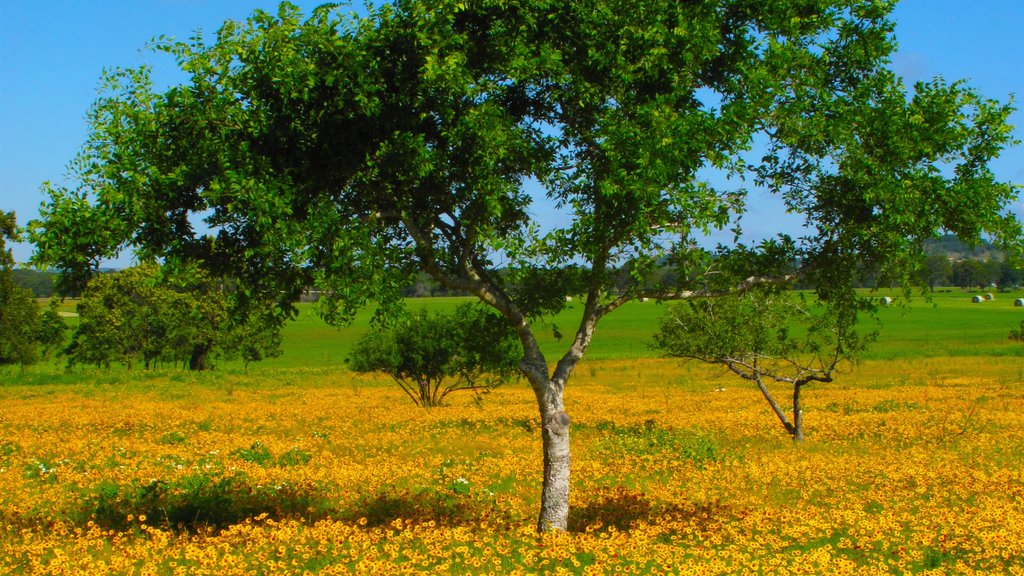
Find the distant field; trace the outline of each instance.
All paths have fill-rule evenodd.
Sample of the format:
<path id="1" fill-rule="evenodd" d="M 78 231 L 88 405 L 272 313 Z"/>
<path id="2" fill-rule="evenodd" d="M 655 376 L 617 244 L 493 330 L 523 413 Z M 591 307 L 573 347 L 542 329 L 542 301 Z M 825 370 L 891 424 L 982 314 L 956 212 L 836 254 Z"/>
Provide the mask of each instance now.
<path id="1" fill-rule="evenodd" d="M 976 293 L 950 289 L 931 294 L 931 301 L 916 295 L 909 303 L 898 297 L 892 306 L 880 309 L 877 318 L 864 317 L 865 329 L 877 325 L 880 330 L 879 341 L 866 352 L 864 359 L 922 358 L 955 356 L 1024 356 L 1024 343 L 1008 341 L 1010 329 L 1018 328 L 1024 317 L 1024 308 L 1013 307 L 1014 299 L 1024 296 L 1024 292 L 995 293 L 993 301 L 975 304 L 970 299 Z M 343 366 L 353 344 L 368 328 L 372 310 L 363 310 L 349 327 L 331 327 L 318 317 L 311 304 L 298 304 L 300 315 L 284 329 L 284 354 L 278 358 L 251 365 L 249 369 L 274 368 Z M 657 358 L 658 352 L 649 348 L 651 338 L 666 307 L 675 303 L 632 302 L 602 319 L 586 359 L 591 360 Z M 533 327 L 550 362 L 554 361 L 565 351 L 578 323 L 581 304 L 575 303 L 562 313 Z M 474 298 L 417 298 L 406 301 L 410 309 L 424 308 L 436 311 L 450 311 L 460 304 Z M 66 313 L 75 312 L 74 303 L 69 301 L 62 309 Z M 240 368 L 240 364 L 221 362 L 225 368 Z M 556 326 L 564 339 L 557 341 L 553 335 Z M 64 318 L 72 326 L 77 325 L 77 317 Z M 887 293 L 877 292 L 879 298 Z"/>
<path id="2" fill-rule="evenodd" d="M 865 359 L 917 358 L 952 356 L 1024 356 L 1024 343 L 1008 341 L 1010 329 L 1018 328 L 1024 317 L 1024 308 L 1014 308 L 1013 301 L 1024 293 L 995 293 L 995 300 L 977 304 L 970 303 L 973 293 L 952 290 L 933 294 L 931 303 L 922 297 L 914 297 L 909 304 L 899 297 L 892 306 L 880 309 L 877 320 L 880 329 L 879 341 L 866 352 Z M 329 366 L 343 363 L 354 341 L 368 328 L 370 312 L 365 310 L 350 327 L 335 328 L 327 325 L 315 315 L 310 304 L 301 304 L 299 317 L 285 329 L 285 354 L 281 357 L 263 362 L 262 366 L 278 368 L 294 366 Z M 601 320 L 586 359 L 595 360 L 645 358 L 658 357 L 658 352 L 649 348 L 649 342 L 668 303 L 651 302 L 631 302 Z M 542 347 L 550 362 L 565 351 L 578 323 L 581 304 L 576 303 L 559 315 L 534 327 Z M 473 300 L 468 298 L 423 298 L 408 300 L 409 307 L 436 310 L 451 310 L 460 302 Z M 554 338 L 552 329 L 557 326 L 564 338 L 561 343 Z M 865 317 L 865 327 L 871 327 L 876 320 Z"/>

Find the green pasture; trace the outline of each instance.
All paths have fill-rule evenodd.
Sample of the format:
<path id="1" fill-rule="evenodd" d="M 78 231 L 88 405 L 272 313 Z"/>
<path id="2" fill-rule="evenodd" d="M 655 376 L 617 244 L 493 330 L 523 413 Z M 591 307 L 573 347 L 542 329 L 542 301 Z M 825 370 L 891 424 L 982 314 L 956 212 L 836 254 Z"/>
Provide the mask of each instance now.
<path id="1" fill-rule="evenodd" d="M 1010 330 L 1019 327 L 1024 317 L 1024 308 L 1014 308 L 1013 301 L 1024 293 L 995 293 L 995 299 L 978 304 L 970 302 L 974 293 L 954 289 L 933 294 L 928 298 L 916 296 L 908 300 L 898 296 L 889 307 L 880 307 L 876 317 L 865 316 L 862 322 L 867 330 L 876 325 L 879 329 L 879 340 L 866 352 L 865 359 L 901 359 L 958 356 L 1024 356 L 1024 343 L 1007 340 Z M 338 328 L 329 326 L 318 317 L 311 304 L 300 304 L 298 317 L 285 328 L 285 352 L 281 357 L 262 362 L 257 366 L 277 368 L 300 367 L 321 367 L 343 364 L 355 340 L 368 329 L 372 311 L 363 311 L 350 326 Z M 657 357 L 659 352 L 650 349 L 649 342 L 666 308 L 674 303 L 630 302 L 601 320 L 587 358 L 597 360 Z M 564 311 L 533 326 L 548 360 L 554 362 L 567 348 L 578 324 L 581 303 L 573 303 Z M 440 311 L 450 311 L 459 303 L 472 298 L 418 298 L 406 301 L 410 309 L 423 308 Z M 880 298 L 887 293 L 879 292 L 872 294 Z M 563 338 L 555 339 L 556 328 Z"/>

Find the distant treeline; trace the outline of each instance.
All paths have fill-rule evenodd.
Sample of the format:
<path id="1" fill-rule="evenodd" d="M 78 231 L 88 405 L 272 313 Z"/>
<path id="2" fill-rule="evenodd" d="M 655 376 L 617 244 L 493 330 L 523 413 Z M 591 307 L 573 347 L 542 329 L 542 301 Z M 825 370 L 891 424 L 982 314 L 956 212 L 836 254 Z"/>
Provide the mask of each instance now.
<path id="1" fill-rule="evenodd" d="M 48 298 L 53 294 L 54 288 L 54 279 L 56 275 L 54 273 L 22 268 L 16 268 L 11 271 L 14 282 L 17 286 L 29 289 L 35 298 Z"/>
<path id="2" fill-rule="evenodd" d="M 925 252 L 928 256 L 919 276 L 919 284 L 933 289 L 939 287 L 977 288 L 993 286 L 1009 288 L 1024 284 L 1024 270 L 1007 262 L 1001 251 L 987 243 L 974 247 L 968 246 L 950 234 L 941 238 L 928 241 L 925 246 Z M 14 281 L 17 285 L 29 289 L 36 298 L 47 298 L 53 295 L 55 272 L 21 268 L 13 270 Z M 442 286 L 425 273 L 420 272 L 414 282 L 403 290 L 404 297 L 465 296 L 464 292 L 450 290 Z M 865 270 L 861 272 L 860 287 L 876 287 L 876 280 L 872 271 Z M 672 274 L 666 269 L 663 274 Z"/>

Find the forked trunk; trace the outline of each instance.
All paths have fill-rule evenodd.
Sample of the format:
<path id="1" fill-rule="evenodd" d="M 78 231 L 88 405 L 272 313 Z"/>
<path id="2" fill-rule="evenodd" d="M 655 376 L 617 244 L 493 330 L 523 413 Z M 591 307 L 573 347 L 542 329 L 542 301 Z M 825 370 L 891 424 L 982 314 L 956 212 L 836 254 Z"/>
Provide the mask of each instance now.
<path id="1" fill-rule="evenodd" d="M 581 325 L 569 350 L 559 361 L 553 373 L 549 376 L 549 367 L 525 316 L 518 312 L 512 304 L 499 295 L 483 290 L 478 293 L 481 300 L 493 306 L 509 318 L 518 334 L 524 354 L 518 366 L 529 382 L 537 400 L 542 424 L 543 468 L 543 479 L 540 510 L 537 527 L 540 532 L 556 530 L 568 530 L 570 480 L 570 418 L 564 407 L 564 388 L 577 363 L 581 360 L 591 340 L 595 326 L 602 313 L 598 308 L 599 294 L 596 289 L 589 294 Z"/>
<path id="2" fill-rule="evenodd" d="M 520 366 L 535 393 L 542 423 L 543 479 L 540 510 L 537 527 L 540 532 L 568 529 L 570 478 L 570 418 L 564 407 L 564 394 L 565 378 L 570 371 L 557 370 L 554 378 L 548 376 L 546 363 L 532 337 L 525 338 L 527 353 Z"/>
<path id="3" fill-rule="evenodd" d="M 791 423 L 781 407 L 772 395 L 758 373 L 752 376 L 749 376 L 757 385 L 766 401 L 767 401 L 785 429 L 791 436 L 795 442 L 802 442 L 804 439 L 802 426 L 803 422 L 800 401 L 800 396 L 801 384 L 794 385 L 793 406 L 793 422 Z"/>

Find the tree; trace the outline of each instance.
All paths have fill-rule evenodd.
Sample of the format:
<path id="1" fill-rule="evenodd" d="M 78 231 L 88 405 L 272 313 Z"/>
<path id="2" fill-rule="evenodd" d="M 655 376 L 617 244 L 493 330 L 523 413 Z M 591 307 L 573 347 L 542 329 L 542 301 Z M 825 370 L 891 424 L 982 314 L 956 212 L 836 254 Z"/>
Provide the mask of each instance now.
<path id="1" fill-rule="evenodd" d="M 245 363 L 280 354 L 280 317 L 264 310 L 262 306 L 239 299 L 237 294 L 199 270 L 185 268 L 173 270 L 149 264 L 95 277 L 86 285 L 79 308 L 80 323 L 68 348 L 69 365 L 82 363 L 105 367 L 118 362 L 130 368 L 138 360 L 148 369 L 162 362 L 179 363 L 192 371 L 210 368 L 209 357 L 218 355 L 227 358 L 241 357 Z"/>
<path id="2" fill-rule="evenodd" d="M 510 379 L 517 369 L 520 348 L 514 334 L 500 317 L 483 309 L 478 305 L 464 304 L 448 315 L 421 310 L 402 319 L 390 329 L 378 328 L 367 333 L 354 345 L 349 362 L 355 372 L 381 372 L 389 375 L 416 404 L 425 407 L 441 406 L 449 394 L 460 390 L 487 391 Z"/>
<path id="3" fill-rule="evenodd" d="M 930 291 L 934 291 L 936 286 L 946 286 L 951 279 L 953 273 L 953 269 L 948 257 L 942 254 L 934 254 L 928 256 L 919 270 L 918 275 L 918 283 L 922 286 L 927 286 Z"/>
<path id="4" fill-rule="evenodd" d="M 570 452 L 564 389 L 603 317 L 635 298 L 687 299 L 800 280 L 816 289 L 819 300 L 846 310 L 857 305 L 851 275 L 861 261 L 893 282 L 904 282 L 920 261 L 923 241 L 944 229 L 970 240 L 985 234 L 1019 241 L 1019 224 L 1001 212 L 1018 190 L 994 179 L 987 164 L 1012 139 L 1005 120 L 1013 107 L 983 99 L 963 83 L 923 82 L 910 91 L 885 67 L 894 45 L 888 2 L 752 2 L 737 0 L 687 3 L 646 0 L 519 1 L 397 0 L 356 19 L 324 6 L 305 20 L 286 3 L 276 16 L 257 11 L 246 23 L 226 22 L 214 40 L 159 43 L 190 76 L 186 84 L 156 93 L 145 69 L 115 71 L 105 78 L 105 92 L 90 113 L 91 135 L 73 166 L 74 188 L 47 186 L 48 201 L 33 229 L 37 260 L 61 269 L 64 290 L 87 277 L 95 260 L 129 246 L 142 254 L 193 261 L 238 280 L 243 290 L 273 298 L 286 312 L 306 285 L 325 289 L 319 308 L 328 322 L 341 323 L 372 301 L 383 319 L 398 313 L 401 291 L 422 270 L 447 289 L 465 291 L 497 310 L 515 330 L 522 348 L 519 366 L 538 400 L 544 457 L 539 530 L 567 528 Z M 795 239 L 784 235 L 753 247 L 735 243 L 710 254 L 696 247 L 703 233 L 740 224 L 746 190 L 739 182 L 722 187 L 707 181 L 708 172 L 752 178 L 807 221 L 807 233 Z M 538 317 L 562 310 L 569 295 L 581 299 L 580 319 L 564 354 L 550 365 L 532 330 Z M 545 229 L 534 218 L 527 181 L 536 182 L 565 218 Z M 650 275 L 662 264 L 674 267 L 673 284 L 650 285 Z M 767 142 L 764 155 L 749 152 L 755 140 Z"/>
<path id="5" fill-rule="evenodd" d="M 13 272 L 14 259 L 11 250 L 6 247 L 6 242 L 20 240 L 14 212 L 0 212 L 0 364 L 19 364 L 23 366 L 37 362 L 39 356 L 37 332 L 39 324 L 39 310 L 30 290 L 17 286 L 14 281 Z"/>
<path id="6" fill-rule="evenodd" d="M 35 298 L 50 298 L 53 294 L 53 289 L 54 277 L 53 273 L 23 268 L 15 268 L 12 272 L 15 283 L 21 287 L 30 289 Z"/>
<path id="7" fill-rule="evenodd" d="M 92 364 L 98 367 L 108 367 L 113 363 L 121 363 L 129 367 L 141 356 L 147 366 L 158 356 L 161 339 L 165 337 L 152 321 L 156 315 L 150 313 L 150 304 L 156 301 L 154 267 L 137 267 L 114 273 L 99 275 L 92 279 L 82 294 L 82 299 L 77 308 L 80 320 L 67 351 L 70 366 L 77 364 Z"/>
<path id="8" fill-rule="evenodd" d="M 741 378 L 755 383 L 786 431 L 797 443 L 804 440 L 803 416 L 801 392 L 807 384 L 832 382 L 836 371 L 842 362 L 852 360 L 875 335 L 863 337 L 854 330 L 856 311 L 825 305 L 816 310 L 808 306 L 804 297 L 771 288 L 761 288 L 738 294 L 712 299 L 697 299 L 670 307 L 662 318 L 659 330 L 655 335 L 653 345 L 671 357 L 691 359 L 724 366 Z M 766 380 L 790 386 L 792 400 L 791 421 L 773 395 Z"/>
<path id="9" fill-rule="evenodd" d="M 972 288 L 977 288 L 984 289 L 988 284 L 986 277 L 984 264 L 980 261 L 971 259 L 965 259 L 953 263 L 951 277 L 953 283 L 958 287 L 964 290 Z"/>
<path id="10" fill-rule="evenodd" d="M 1004 257 L 1000 264 L 998 283 L 1001 289 L 1011 289 L 1020 286 L 1024 277 L 1024 273 L 1019 264 L 1013 262 L 1009 259 Z"/>

